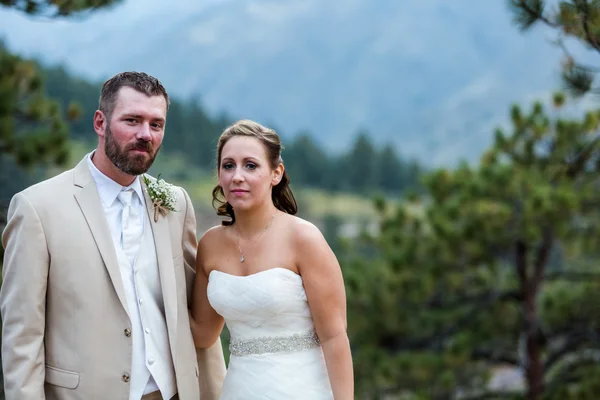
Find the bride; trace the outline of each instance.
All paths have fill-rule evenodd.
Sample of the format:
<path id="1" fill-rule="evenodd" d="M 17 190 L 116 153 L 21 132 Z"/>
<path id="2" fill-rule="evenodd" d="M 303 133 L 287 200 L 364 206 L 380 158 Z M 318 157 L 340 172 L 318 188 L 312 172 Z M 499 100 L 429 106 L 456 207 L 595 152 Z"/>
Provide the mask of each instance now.
<path id="1" fill-rule="evenodd" d="M 222 224 L 207 231 L 199 241 L 192 307 L 192 328 L 196 347 L 208 348 L 216 342 L 225 322 L 231 334 L 230 350 L 231 356 L 220 399 L 272 399 L 353 400 L 353 374 L 351 354 L 346 329 L 346 303 L 342 273 L 336 258 L 320 232 L 314 225 L 295 216 L 297 208 L 282 161 L 280 139 L 274 131 L 252 121 L 242 120 L 227 128 L 220 137 L 217 148 L 218 186 L 213 191 L 213 203 L 219 215 L 229 217 Z"/>

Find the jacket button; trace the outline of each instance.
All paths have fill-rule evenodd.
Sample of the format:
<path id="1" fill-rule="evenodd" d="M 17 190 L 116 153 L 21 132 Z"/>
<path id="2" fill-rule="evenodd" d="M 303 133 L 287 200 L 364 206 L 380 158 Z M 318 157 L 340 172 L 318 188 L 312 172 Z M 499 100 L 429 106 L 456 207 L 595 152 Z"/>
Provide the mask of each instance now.
<path id="1" fill-rule="evenodd" d="M 127 327 L 124 331 L 124 335 L 127 337 L 130 337 L 131 335 L 131 330 L 128 328 Z"/>
<path id="2" fill-rule="evenodd" d="M 130 381 L 130 377 L 129 375 L 125 373 L 125 374 L 122 375 L 122 381 L 127 383 L 128 382 Z"/>

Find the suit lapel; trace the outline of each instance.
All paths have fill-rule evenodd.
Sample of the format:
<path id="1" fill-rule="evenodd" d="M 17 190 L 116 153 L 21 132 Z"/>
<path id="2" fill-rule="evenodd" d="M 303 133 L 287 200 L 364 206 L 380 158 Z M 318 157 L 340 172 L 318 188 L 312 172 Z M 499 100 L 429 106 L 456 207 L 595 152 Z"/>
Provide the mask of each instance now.
<path id="1" fill-rule="evenodd" d="M 125 311 L 129 317 L 126 297 L 124 287 L 116 254 L 109 227 L 106 219 L 98 192 L 88 167 L 86 157 L 74 168 L 74 185 L 82 189 L 75 191 L 74 196 L 87 222 L 99 250 L 101 256 L 111 279 L 118 297 Z"/>
<path id="2" fill-rule="evenodd" d="M 154 216 L 154 210 L 152 201 L 149 196 L 146 186 L 142 179 L 142 185 L 149 219 L 153 234 L 158 264 L 160 278 L 168 332 L 170 341 L 171 352 L 174 358 L 176 354 L 175 344 L 177 323 L 177 296 L 174 265 L 172 257 L 169 225 L 167 217 L 162 215 L 158 214 L 158 219 L 155 223 Z"/>

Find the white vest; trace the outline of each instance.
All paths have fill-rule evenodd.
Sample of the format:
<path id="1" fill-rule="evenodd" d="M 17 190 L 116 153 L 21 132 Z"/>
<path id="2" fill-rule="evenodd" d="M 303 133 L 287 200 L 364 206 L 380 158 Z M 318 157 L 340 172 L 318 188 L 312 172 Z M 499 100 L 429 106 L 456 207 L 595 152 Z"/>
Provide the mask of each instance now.
<path id="1" fill-rule="evenodd" d="M 115 245 L 116 251 L 126 295 L 129 314 L 131 319 L 132 359 L 130 378 L 130 400 L 139 400 L 145 391 L 160 390 L 163 398 L 169 399 L 177 393 L 173 359 L 170 350 L 166 323 L 164 306 L 154 239 L 148 216 L 145 207 L 143 211 L 144 221 L 144 229 L 138 254 L 132 268 L 125 254 L 119 244 Z"/>

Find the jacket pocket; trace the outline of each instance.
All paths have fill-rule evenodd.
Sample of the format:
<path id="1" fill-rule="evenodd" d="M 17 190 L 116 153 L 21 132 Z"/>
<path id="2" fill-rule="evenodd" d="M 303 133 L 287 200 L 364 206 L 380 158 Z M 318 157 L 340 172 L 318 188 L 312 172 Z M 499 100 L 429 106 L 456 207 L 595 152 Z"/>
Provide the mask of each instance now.
<path id="1" fill-rule="evenodd" d="M 70 389 L 75 389 L 79 384 L 79 380 L 80 378 L 78 373 L 61 369 L 47 365 L 46 364 L 45 371 L 45 381 L 50 384 Z"/>

